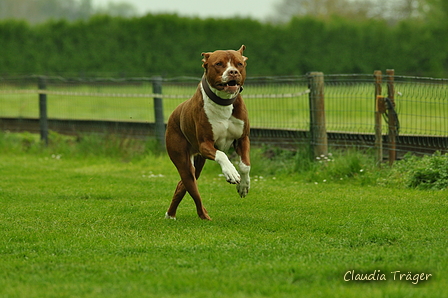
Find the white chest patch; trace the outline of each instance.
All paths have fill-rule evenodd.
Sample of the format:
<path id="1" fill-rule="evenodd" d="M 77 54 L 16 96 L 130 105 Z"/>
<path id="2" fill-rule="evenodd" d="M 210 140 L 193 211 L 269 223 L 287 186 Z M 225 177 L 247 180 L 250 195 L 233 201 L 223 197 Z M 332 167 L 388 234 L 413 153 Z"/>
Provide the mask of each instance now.
<path id="1" fill-rule="evenodd" d="M 216 148 L 223 151 L 227 151 L 235 140 L 241 137 L 243 132 L 244 125 L 244 121 L 243 121 L 232 116 L 233 105 L 223 106 L 217 104 L 210 100 L 205 93 L 201 85 L 201 89 L 204 101 L 204 109 L 210 123 L 212 127 L 215 144 Z"/>

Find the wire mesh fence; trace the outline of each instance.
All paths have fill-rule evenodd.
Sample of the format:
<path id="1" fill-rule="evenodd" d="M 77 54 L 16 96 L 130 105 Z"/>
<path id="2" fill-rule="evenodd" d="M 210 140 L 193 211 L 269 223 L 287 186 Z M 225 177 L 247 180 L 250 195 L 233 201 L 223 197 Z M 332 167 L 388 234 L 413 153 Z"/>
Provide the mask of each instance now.
<path id="1" fill-rule="evenodd" d="M 438 136 L 448 136 L 448 81 L 430 78 L 398 77 L 398 81 L 395 88 L 397 92 L 396 100 L 397 104 L 397 113 L 399 114 L 401 127 L 400 130 L 402 134 Z"/>
<path id="2" fill-rule="evenodd" d="M 20 130 L 20 121 L 40 119 L 38 94 L 47 94 L 47 113 L 50 121 L 90 121 L 91 131 L 98 131 L 96 127 L 99 122 L 120 123 L 150 124 L 155 122 L 154 97 L 163 98 L 163 117 L 165 122 L 178 104 L 187 99 L 196 91 L 200 77 L 179 77 L 162 80 L 161 92 L 154 92 L 155 78 L 77 78 L 45 77 L 45 86 L 38 86 L 39 76 L 0 77 L 0 116 L 3 130 Z M 269 77 L 247 78 L 242 95 L 248 108 L 253 131 L 264 131 L 265 139 L 278 145 L 296 143 L 306 143 L 310 126 L 309 76 Z M 409 143 L 405 150 L 411 151 L 415 148 L 427 147 L 431 150 L 447 150 L 448 128 L 448 80 L 429 78 L 394 76 L 394 100 L 399 122 L 399 140 Z M 375 83 L 372 74 L 351 74 L 347 75 L 324 75 L 325 121 L 327 133 L 339 138 L 338 145 L 345 138 L 356 140 L 358 135 L 366 136 L 363 143 L 347 140 L 342 145 L 364 146 L 371 147 L 374 142 L 364 141 L 374 135 L 375 119 Z M 387 135 L 387 123 L 383 120 L 382 127 L 383 134 Z M 384 96 L 388 96 L 386 91 L 387 81 L 382 82 Z M 58 131 L 58 127 L 50 124 L 50 130 Z M 146 132 L 143 128 L 139 133 L 149 135 L 151 131 Z M 418 137 L 418 140 L 408 141 L 409 137 Z M 84 127 L 81 131 L 89 131 L 89 127 Z M 73 127 L 72 132 L 76 133 L 77 128 Z M 432 144 L 436 140 L 437 145 Z"/>
<path id="3" fill-rule="evenodd" d="M 327 75 L 325 78 L 325 109 L 327 126 L 327 130 L 331 131 L 357 133 L 366 133 L 373 132 L 374 122 L 374 117 L 373 117 L 375 98 L 372 75 Z"/>

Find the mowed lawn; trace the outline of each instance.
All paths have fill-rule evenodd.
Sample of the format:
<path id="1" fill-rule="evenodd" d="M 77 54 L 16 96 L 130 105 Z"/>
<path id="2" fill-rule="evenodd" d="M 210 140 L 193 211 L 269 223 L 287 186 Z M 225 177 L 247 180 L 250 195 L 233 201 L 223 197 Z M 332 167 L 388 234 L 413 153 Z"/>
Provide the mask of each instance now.
<path id="1" fill-rule="evenodd" d="M 209 161 L 198 183 L 205 203 L 213 222 L 203 221 L 196 216 L 193 201 L 187 196 L 180 206 L 176 221 L 163 219 L 178 179 L 177 173 L 165 155 L 153 156 L 134 162 L 102 157 L 75 158 L 68 156 L 10 152 L 0 155 L 0 297 L 294 297 L 448 297 L 448 233 L 447 229 L 448 201 L 446 191 L 433 192 L 358 185 L 354 183 L 306 183 L 296 176 L 262 177 L 262 173 L 252 173 L 252 189 L 245 199 L 239 198 L 234 186 L 226 183 L 217 166 Z M 364 275 L 377 280 L 354 281 Z"/>

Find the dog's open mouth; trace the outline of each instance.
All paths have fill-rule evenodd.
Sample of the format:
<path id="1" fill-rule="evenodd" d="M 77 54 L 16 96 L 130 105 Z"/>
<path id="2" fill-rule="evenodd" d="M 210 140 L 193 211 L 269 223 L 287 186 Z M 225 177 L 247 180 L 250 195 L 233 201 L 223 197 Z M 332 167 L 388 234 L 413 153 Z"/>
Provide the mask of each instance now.
<path id="1" fill-rule="evenodd" d="M 233 93 L 237 92 L 240 88 L 240 86 L 236 80 L 231 80 L 229 81 L 224 83 L 218 84 L 221 88 L 222 87 L 225 92 L 229 93 Z"/>

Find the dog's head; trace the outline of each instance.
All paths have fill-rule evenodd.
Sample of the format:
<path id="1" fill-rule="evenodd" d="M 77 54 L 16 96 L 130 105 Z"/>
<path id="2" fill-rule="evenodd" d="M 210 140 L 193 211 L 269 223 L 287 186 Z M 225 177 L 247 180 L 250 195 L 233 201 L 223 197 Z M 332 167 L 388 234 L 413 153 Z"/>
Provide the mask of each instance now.
<path id="1" fill-rule="evenodd" d="M 203 65 L 202 65 L 205 70 L 206 77 L 211 87 L 229 94 L 236 94 L 244 83 L 246 76 L 246 63 L 247 57 L 243 56 L 243 52 L 246 46 L 242 45 L 239 50 L 235 51 L 236 50 L 218 50 L 214 52 L 202 53 L 203 59 L 202 58 Z"/>

